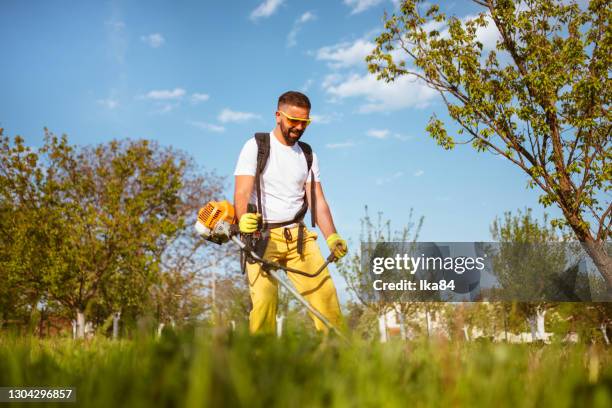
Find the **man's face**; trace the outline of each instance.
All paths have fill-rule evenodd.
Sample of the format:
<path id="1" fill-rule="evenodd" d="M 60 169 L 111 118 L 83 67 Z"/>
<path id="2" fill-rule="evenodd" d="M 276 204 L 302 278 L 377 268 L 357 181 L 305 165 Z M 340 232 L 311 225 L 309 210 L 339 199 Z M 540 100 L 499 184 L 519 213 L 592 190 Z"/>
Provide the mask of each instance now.
<path id="1" fill-rule="evenodd" d="M 281 130 L 282 135 L 286 143 L 291 146 L 295 144 L 300 138 L 304 132 L 308 124 L 306 121 L 293 120 L 287 117 L 288 116 L 301 119 L 308 119 L 310 110 L 307 108 L 288 105 L 281 105 L 276 113 L 276 120 Z"/>

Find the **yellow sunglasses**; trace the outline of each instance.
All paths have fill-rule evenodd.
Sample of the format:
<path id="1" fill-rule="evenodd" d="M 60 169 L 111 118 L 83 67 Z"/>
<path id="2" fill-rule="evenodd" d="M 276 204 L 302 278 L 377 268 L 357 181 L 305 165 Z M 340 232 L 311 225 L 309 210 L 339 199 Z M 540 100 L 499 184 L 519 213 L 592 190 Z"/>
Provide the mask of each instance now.
<path id="1" fill-rule="evenodd" d="M 287 118 L 288 121 L 291 126 L 296 126 L 300 123 L 303 123 L 305 127 L 309 125 L 312 121 L 312 119 L 308 118 L 298 118 L 290 116 L 284 112 L 279 110 L 278 112 L 280 113 Z"/>

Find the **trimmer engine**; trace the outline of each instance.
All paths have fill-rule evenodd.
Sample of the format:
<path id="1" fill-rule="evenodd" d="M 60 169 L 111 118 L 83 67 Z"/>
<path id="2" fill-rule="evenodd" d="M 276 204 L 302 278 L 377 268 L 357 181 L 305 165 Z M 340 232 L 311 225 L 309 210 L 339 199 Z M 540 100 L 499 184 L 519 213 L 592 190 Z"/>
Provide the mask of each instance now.
<path id="1" fill-rule="evenodd" d="M 196 231 L 206 240 L 219 244 L 225 243 L 237 232 L 234 207 L 226 200 L 218 202 L 212 201 L 207 204 L 198 211 L 198 218 L 195 227 Z"/>

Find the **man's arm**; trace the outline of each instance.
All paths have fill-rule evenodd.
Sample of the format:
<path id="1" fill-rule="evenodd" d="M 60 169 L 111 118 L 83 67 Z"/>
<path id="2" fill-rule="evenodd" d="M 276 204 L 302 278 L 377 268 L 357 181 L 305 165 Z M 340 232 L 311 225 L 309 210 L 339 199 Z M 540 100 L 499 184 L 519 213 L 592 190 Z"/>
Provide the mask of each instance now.
<path id="1" fill-rule="evenodd" d="M 255 176 L 246 175 L 239 175 L 235 177 L 234 207 L 235 208 L 236 218 L 239 220 L 241 216 L 247 212 L 247 207 L 254 185 Z"/>
<path id="2" fill-rule="evenodd" d="M 325 198 L 320 182 L 315 182 L 316 220 L 321 231 L 326 239 L 332 234 L 336 233 L 336 229 L 333 220 L 329 206 Z M 309 205 L 311 208 L 311 184 L 310 182 L 306 184 L 306 192 Z"/>

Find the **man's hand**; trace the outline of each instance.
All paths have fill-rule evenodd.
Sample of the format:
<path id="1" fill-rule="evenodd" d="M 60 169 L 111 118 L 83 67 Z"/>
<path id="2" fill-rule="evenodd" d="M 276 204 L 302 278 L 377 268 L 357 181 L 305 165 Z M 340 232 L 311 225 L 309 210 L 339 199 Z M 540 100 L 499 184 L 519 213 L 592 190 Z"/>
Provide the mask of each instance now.
<path id="1" fill-rule="evenodd" d="M 332 233 L 326 240 L 331 252 L 332 252 L 337 259 L 340 259 L 346 255 L 348 248 L 345 240 L 344 240 L 336 233 Z"/>
<path id="2" fill-rule="evenodd" d="M 261 218 L 261 214 L 251 213 L 245 213 L 240 217 L 239 224 L 239 228 L 240 232 L 249 234 L 255 232 L 258 227 L 259 221 Z"/>

